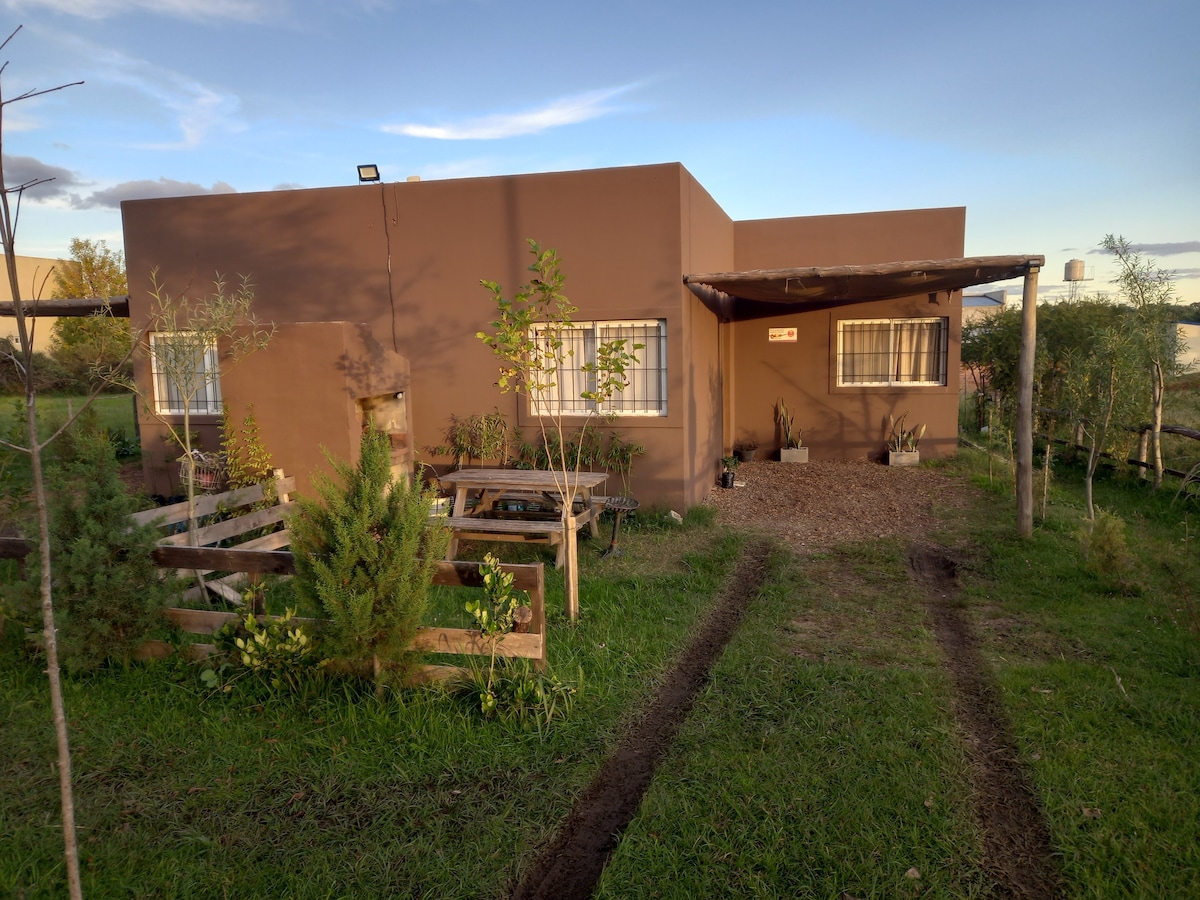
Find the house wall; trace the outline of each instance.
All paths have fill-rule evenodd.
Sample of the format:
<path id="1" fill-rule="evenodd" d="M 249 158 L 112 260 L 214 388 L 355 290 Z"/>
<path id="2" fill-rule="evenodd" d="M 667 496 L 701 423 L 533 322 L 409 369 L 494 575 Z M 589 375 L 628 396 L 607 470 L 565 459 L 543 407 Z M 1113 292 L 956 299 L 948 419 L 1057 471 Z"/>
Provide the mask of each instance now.
<path id="1" fill-rule="evenodd" d="M 889 415 L 908 413 L 907 424 L 926 423 L 929 429 L 921 444 L 922 456 L 935 458 L 954 454 L 957 437 L 957 377 L 961 331 L 961 296 L 942 292 L 933 303 L 929 294 L 878 302 L 841 305 L 731 324 L 734 380 L 729 389 L 733 441 L 757 440 L 764 456 L 780 446 L 773 406 L 781 396 L 795 415 L 813 459 L 882 457 Z M 964 244 L 965 211 L 962 207 L 735 222 L 735 268 L 739 270 L 842 265 L 962 257 Z M 838 387 L 836 379 L 836 340 L 838 319 L 945 316 L 949 318 L 948 385 L 899 389 Z M 768 328 L 795 325 L 799 332 L 796 343 L 768 343 Z"/>
<path id="2" fill-rule="evenodd" d="M 534 426 L 523 401 L 497 392 L 497 361 L 475 335 L 495 318 L 494 303 L 479 279 L 499 280 L 507 297 L 529 279 L 527 237 L 557 249 L 567 278 L 565 293 L 578 308 L 575 319 L 666 318 L 668 338 L 668 416 L 660 418 L 622 418 L 611 426 L 648 447 L 646 456 L 635 462 L 633 492 L 645 503 L 684 505 L 699 498 L 695 460 L 708 455 L 713 438 L 702 417 L 712 418 L 713 394 L 695 401 L 690 387 L 715 376 L 711 357 L 693 365 L 686 342 L 715 343 L 715 325 L 704 320 L 681 284 L 681 220 L 682 166 L 670 164 L 635 168 L 126 202 L 122 207 L 133 322 L 145 321 L 150 305 L 144 287 L 154 266 L 168 293 L 205 291 L 215 272 L 248 276 L 255 286 L 255 310 L 261 319 L 276 322 L 314 322 L 334 319 L 363 323 L 372 337 L 411 362 L 410 412 L 418 460 L 443 464 L 422 449 L 439 443 L 450 418 L 499 410 L 529 433 Z M 339 424 L 317 425 L 297 412 L 295 430 L 269 449 L 285 469 L 296 470 Z M 701 253 L 712 253 L 709 219 L 720 219 L 708 195 L 689 186 L 701 210 L 696 240 Z M 271 371 L 271 377 L 295 381 L 304 371 L 305 361 L 293 358 Z M 142 384 L 150 383 L 145 359 L 137 370 Z"/>
<path id="3" fill-rule="evenodd" d="M 686 405 L 686 432 L 684 438 L 684 458 L 687 470 L 682 501 L 684 507 L 702 502 L 719 476 L 725 425 L 723 378 L 732 374 L 723 370 L 727 327 L 681 282 L 683 272 L 726 271 L 734 266 L 734 223 L 690 174 L 681 169 L 681 253 L 679 285 L 684 322 L 688 389 L 684 398 Z"/>
<path id="4" fill-rule="evenodd" d="M 681 165 L 669 164 L 618 169 L 133 201 L 122 204 L 133 324 L 147 321 L 149 276 L 154 268 L 167 294 L 204 294 L 218 271 L 230 281 L 244 274 L 254 285 L 256 314 L 275 323 L 361 322 L 363 336 L 412 363 L 408 405 L 415 458 L 444 470 L 452 461 L 430 455 L 453 418 L 499 411 L 530 438 L 538 429 L 524 398 L 497 390 L 498 363 L 475 333 L 491 330 L 495 304 L 480 279 L 499 281 L 507 298 L 531 278 L 526 237 L 558 250 L 577 321 L 661 318 L 667 322 L 668 415 L 624 418 L 599 425 L 647 447 L 635 464 L 631 492 L 644 503 L 684 508 L 702 500 L 717 478 L 720 458 L 735 440 L 753 436 L 769 448 L 777 445 L 773 406 L 781 395 L 793 407 L 815 459 L 879 455 L 888 412 L 930 425 L 922 448 L 930 457 L 953 453 L 956 422 L 955 386 L 894 391 L 837 388 L 832 353 L 838 318 L 949 315 L 951 332 L 949 371 L 957 371 L 961 313 L 957 294 L 819 309 L 751 321 L 723 324 L 682 283 L 682 273 L 961 257 L 965 214 L 960 208 L 733 222 Z M 221 374 L 231 406 L 273 396 L 270 451 L 285 470 L 299 474 L 324 466 L 316 447 L 344 445 L 347 426 L 341 412 L 318 410 L 346 385 L 330 376 L 327 349 L 309 335 L 309 348 L 268 354 L 239 363 L 252 375 L 239 380 L 236 367 Z M 148 484 L 157 484 L 171 467 L 150 419 L 143 419 Z M 768 327 L 795 324 L 800 332 L 796 344 L 768 344 Z M 217 420 L 196 418 L 193 425 L 214 448 Z M 136 363 L 140 384 L 150 385 L 147 360 Z M 624 490 L 615 478 L 604 490 Z"/>

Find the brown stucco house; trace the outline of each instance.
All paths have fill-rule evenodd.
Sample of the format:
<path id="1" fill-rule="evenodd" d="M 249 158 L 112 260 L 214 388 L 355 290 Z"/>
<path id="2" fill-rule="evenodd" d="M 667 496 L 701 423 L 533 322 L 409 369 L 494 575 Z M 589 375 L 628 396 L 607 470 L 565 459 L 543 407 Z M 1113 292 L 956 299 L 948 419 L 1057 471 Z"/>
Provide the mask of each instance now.
<path id="1" fill-rule="evenodd" d="M 269 348 L 221 372 L 221 394 L 236 418 L 250 402 L 275 463 L 302 480 L 325 464 L 319 447 L 351 457 L 364 408 L 387 409 L 396 448 L 435 463 L 421 448 L 438 443 L 451 417 L 502 411 L 510 423 L 528 430 L 533 426 L 525 398 L 498 393 L 495 357 L 475 336 L 494 318 L 492 299 L 479 280 L 498 280 L 508 294 L 529 279 L 527 237 L 559 251 L 576 320 L 601 339 L 618 323 L 648 347 L 613 428 L 648 448 L 635 464 L 632 492 L 644 502 L 686 507 L 702 500 L 718 478 L 720 460 L 736 441 L 757 440 L 765 456 L 779 446 L 773 408 L 781 396 L 794 411 L 813 459 L 881 457 L 889 413 L 928 424 L 922 455 L 936 459 L 956 450 L 961 287 L 1020 275 L 1038 257 L 963 258 L 965 209 L 943 208 L 734 222 L 681 164 L 664 164 L 599 170 L 130 201 L 122 205 L 132 324 L 147 320 L 151 270 L 170 293 L 205 291 L 216 273 L 251 278 L 257 315 L 280 326 Z M 146 415 L 141 423 L 148 488 L 168 494 L 178 474 L 155 421 Z M 211 443 L 220 399 L 213 397 L 193 420 Z M 148 393 L 155 387 L 148 360 L 136 374 Z"/>

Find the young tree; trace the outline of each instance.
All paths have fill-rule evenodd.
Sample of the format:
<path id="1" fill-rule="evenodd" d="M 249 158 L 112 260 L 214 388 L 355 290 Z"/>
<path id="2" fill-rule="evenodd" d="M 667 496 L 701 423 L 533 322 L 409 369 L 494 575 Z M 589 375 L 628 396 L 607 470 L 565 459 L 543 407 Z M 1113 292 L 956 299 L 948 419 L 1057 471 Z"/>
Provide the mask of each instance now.
<path id="1" fill-rule="evenodd" d="M 505 298 L 498 282 L 484 280 L 480 283 L 492 294 L 499 317 L 491 323 L 492 333 L 477 332 L 477 337 L 486 344 L 500 361 L 500 375 L 497 383 L 502 393 L 514 392 L 526 394 L 549 455 L 556 486 L 561 498 L 564 536 L 573 535 L 576 527 L 572 499 L 577 494 L 580 462 L 584 441 L 567 441 L 564 432 L 567 404 L 560 402 L 567 391 L 560 386 L 574 353 L 565 338 L 573 326 L 571 317 L 577 310 L 562 292 L 565 281 L 555 249 L 545 249 L 534 239 L 526 239 L 535 261 L 527 268 L 535 276 L 510 299 Z M 604 405 L 629 384 L 626 371 L 638 362 L 636 352 L 645 346 L 618 339 L 598 344 L 594 359 L 578 364 L 585 385 L 577 396 L 588 403 L 580 428 L 585 430 L 592 416 L 603 413 Z M 578 571 L 571 549 L 575 544 L 569 541 L 566 574 L 566 606 L 573 616 L 578 607 Z"/>
<path id="2" fill-rule="evenodd" d="M 1150 427 L 1151 449 L 1154 471 L 1153 485 L 1156 490 L 1161 487 L 1163 476 L 1161 437 L 1165 383 L 1166 377 L 1182 372 L 1179 361 L 1184 341 L 1173 318 L 1174 287 L 1171 273 L 1157 267 L 1153 261 L 1142 256 L 1124 237 L 1107 234 L 1101 243 L 1102 248 L 1116 257 L 1120 271 L 1114 280 L 1122 297 L 1133 306 L 1135 351 L 1149 374 L 1151 420 Z"/>
<path id="3" fill-rule="evenodd" d="M 1094 522 L 1093 485 L 1095 472 L 1102 456 L 1113 442 L 1112 422 L 1128 418 L 1136 407 L 1141 388 L 1139 382 L 1142 371 L 1139 367 L 1133 340 L 1128 330 L 1118 327 L 1108 327 L 1098 333 L 1089 352 L 1073 353 L 1065 362 L 1064 396 L 1087 441 L 1088 453 L 1084 482 L 1086 518 Z"/>
<path id="4" fill-rule="evenodd" d="M 378 688 L 403 675 L 402 661 L 422 617 L 436 567 L 445 554 L 450 538 L 450 530 L 429 525 L 429 510 L 434 494 L 407 480 L 394 480 L 391 471 L 391 453 L 387 436 L 370 425 L 364 430 L 356 466 L 330 458 L 337 480 L 317 475 L 314 481 L 321 502 L 298 498 L 298 511 L 288 519 L 296 570 L 297 593 L 322 607 L 332 622 L 324 635 L 333 655 L 371 666 Z"/>
<path id="5" fill-rule="evenodd" d="M 97 368 L 113 369 L 127 356 L 130 340 L 130 325 L 127 317 L 114 317 L 107 305 L 100 313 L 90 316 L 59 317 L 53 327 L 50 349 L 52 356 L 69 371 L 80 384 L 85 383 Z M 127 294 L 127 284 L 123 254 L 109 249 L 106 242 L 75 238 L 70 243 L 70 259 L 59 260 L 54 272 L 55 285 L 51 297 L 58 299 L 92 298 L 106 301 Z"/>
<path id="6" fill-rule="evenodd" d="M 15 217 L 9 197 L 15 195 L 18 202 L 25 192 L 49 179 L 35 179 L 10 187 L 5 178 L 3 167 L 3 112 L 13 103 L 60 90 L 71 85 L 64 84 L 47 90 L 31 90 L 7 99 L 0 85 L 0 240 L 4 253 L 19 341 L 20 359 L 13 361 L 22 368 L 25 381 L 25 405 L 30 446 L 23 448 L 30 455 L 33 493 L 36 507 L 40 564 L 39 592 L 41 601 L 44 642 L 56 742 L 62 816 L 65 864 L 69 895 L 74 900 L 81 900 L 82 894 L 74 811 L 70 745 L 62 690 L 52 589 L 49 518 L 46 487 L 42 463 L 42 451 L 46 444 L 40 439 L 37 418 L 37 393 L 33 377 L 33 354 L 31 328 L 26 316 L 16 266 Z M 19 30 L 19 26 L 0 45 L 1 52 Z M 0 68 L 0 77 L 8 66 L 6 61 Z"/>
<path id="7" fill-rule="evenodd" d="M 275 329 L 259 322 L 252 311 L 253 289 L 245 276 L 232 290 L 218 274 L 212 293 L 198 298 L 170 294 L 158 281 L 156 272 L 152 272 L 150 294 L 152 302 L 148 328 L 152 333 L 150 351 L 157 397 L 146 396 L 133 382 L 110 369 L 103 372 L 103 377 L 109 382 L 122 384 L 138 394 L 145 406 L 168 430 L 172 438 L 184 451 L 182 459 L 188 506 L 189 545 L 196 542 L 195 487 L 199 462 L 192 443 L 191 416 L 199 401 L 215 395 L 220 377 L 219 359 L 226 366 L 267 345 Z M 161 404 L 168 400 L 170 408 L 182 410 L 182 427 L 171 422 Z"/>

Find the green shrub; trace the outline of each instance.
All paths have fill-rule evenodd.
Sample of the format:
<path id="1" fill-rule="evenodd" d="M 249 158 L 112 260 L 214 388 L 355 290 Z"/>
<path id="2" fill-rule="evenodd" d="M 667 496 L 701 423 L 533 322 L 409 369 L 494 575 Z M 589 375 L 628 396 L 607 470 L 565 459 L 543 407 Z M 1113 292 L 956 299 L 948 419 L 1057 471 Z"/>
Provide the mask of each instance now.
<path id="1" fill-rule="evenodd" d="M 434 493 L 392 478 L 388 436 L 369 427 L 364 431 L 356 467 L 330 457 L 337 479 L 319 476 L 314 480 L 321 502 L 299 498 L 298 512 L 289 519 L 296 570 L 296 595 L 319 606 L 332 621 L 324 635 L 330 656 L 345 658 L 353 665 L 370 665 L 377 684 L 403 679 L 406 652 L 426 608 L 428 591 L 438 562 L 444 557 L 451 533 L 445 528 L 430 525 L 429 514 Z"/>
<path id="2" fill-rule="evenodd" d="M 474 663 L 460 673 L 448 686 L 451 694 L 488 719 L 495 718 L 543 727 L 569 715 L 582 683 L 582 669 L 577 683 L 564 682 L 553 673 L 535 671 L 527 658 L 500 658 L 490 666 Z"/>
<path id="3" fill-rule="evenodd" d="M 294 622 L 295 610 L 288 608 L 282 617 L 265 616 L 260 619 L 250 612 L 242 619 L 224 626 L 214 634 L 214 643 L 223 653 L 201 672 L 201 679 L 210 688 L 228 691 L 237 676 L 228 674 L 240 666 L 269 684 L 272 689 L 297 692 L 302 688 L 304 680 L 321 666 L 323 659 L 317 642 L 302 625 Z"/>
<path id="4" fill-rule="evenodd" d="M 1087 568 L 1100 577 L 1108 580 L 1122 590 L 1129 591 L 1135 589 L 1136 560 L 1129 548 L 1126 535 L 1126 523 L 1119 516 L 1097 507 L 1095 521 L 1085 521 L 1078 532 Z"/>
<path id="5" fill-rule="evenodd" d="M 65 614 L 60 632 L 60 646 L 69 667 L 90 669 L 111 658 L 128 666 L 140 644 L 168 624 L 163 612 L 175 590 L 174 579 L 162 580 L 151 555 L 158 537 L 154 526 L 135 526 L 129 518 L 137 506 L 119 477 L 112 445 L 104 436 L 86 435 L 74 439 L 74 460 L 63 468 L 63 478 L 55 494 L 52 522 L 52 553 L 56 602 Z"/>
<path id="6" fill-rule="evenodd" d="M 241 429 L 235 425 L 228 407 L 223 410 L 221 426 L 221 444 L 225 459 L 226 478 L 229 489 L 236 489 L 265 483 L 273 479 L 273 464 L 271 455 L 263 443 L 258 423 L 251 403 L 242 421 Z M 268 506 L 275 501 L 272 497 Z"/>

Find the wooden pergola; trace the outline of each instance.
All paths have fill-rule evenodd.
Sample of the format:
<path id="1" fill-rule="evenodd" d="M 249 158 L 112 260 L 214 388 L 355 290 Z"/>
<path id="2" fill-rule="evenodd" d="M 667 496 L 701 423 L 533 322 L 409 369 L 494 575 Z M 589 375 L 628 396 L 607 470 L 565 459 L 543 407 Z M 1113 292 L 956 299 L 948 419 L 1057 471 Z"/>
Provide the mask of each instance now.
<path id="1" fill-rule="evenodd" d="M 1022 312 L 1022 338 L 1019 366 L 1017 422 L 1017 533 L 1030 537 L 1033 527 L 1032 471 L 1032 395 L 1038 273 L 1045 263 L 1044 255 L 1018 255 L 903 261 L 861 265 L 754 270 L 683 275 L 683 282 L 725 323 L 842 305 L 927 294 L 932 296 L 973 286 L 1023 277 Z"/>
<path id="2" fill-rule="evenodd" d="M 52 299 L 23 301 L 23 310 L 26 317 L 85 317 L 103 313 L 118 318 L 129 318 L 129 299 L 126 294 L 118 297 L 104 298 Z M 16 315 L 13 301 L 0 302 L 0 316 L 11 317 Z"/>

